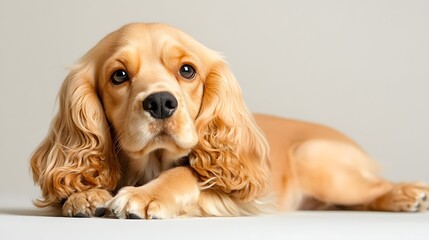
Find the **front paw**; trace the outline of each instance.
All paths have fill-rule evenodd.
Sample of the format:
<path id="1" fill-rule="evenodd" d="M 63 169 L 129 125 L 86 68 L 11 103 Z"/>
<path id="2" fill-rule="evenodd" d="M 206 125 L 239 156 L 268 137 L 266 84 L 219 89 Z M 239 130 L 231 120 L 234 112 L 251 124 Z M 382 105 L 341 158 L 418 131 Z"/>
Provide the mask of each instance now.
<path id="1" fill-rule="evenodd" d="M 166 196 L 162 196 L 154 193 L 156 192 L 145 186 L 141 186 L 139 187 L 128 187 L 122 188 L 116 196 L 107 203 L 107 206 L 116 217 L 124 219 L 126 218 L 131 219 L 162 219 L 171 218 L 176 216 L 174 209 L 174 200 L 170 199 Z"/>
<path id="2" fill-rule="evenodd" d="M 106 211 L 105 203 L 113 197 L 110 194 L 107 190 L 99 189 L 91 189 L 87 191 L 79 192 L 75 193 L 69 196 L 62 208 L 63 214 L 64 216 L 73 217 L 90 217 L 95 216 L 99 217 L 104 215 Z"/>

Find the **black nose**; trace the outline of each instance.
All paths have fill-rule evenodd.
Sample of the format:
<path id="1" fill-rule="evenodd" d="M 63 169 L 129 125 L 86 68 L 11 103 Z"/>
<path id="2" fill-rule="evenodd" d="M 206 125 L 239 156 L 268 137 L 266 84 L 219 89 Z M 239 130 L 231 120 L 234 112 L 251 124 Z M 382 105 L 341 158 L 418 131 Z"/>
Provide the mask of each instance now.
<path id="1" fill-rule="evenodd" d="M 159 93 L 154 93 L 148 96 L 143 102 L 143 109 L 151 114 L 152 117 L 158 119 L 165 119 L 171 117 L 174 112 L 177 108 L 178 104 L 177 100 L 171 93 L 167 92 L 157 92 Z"/>

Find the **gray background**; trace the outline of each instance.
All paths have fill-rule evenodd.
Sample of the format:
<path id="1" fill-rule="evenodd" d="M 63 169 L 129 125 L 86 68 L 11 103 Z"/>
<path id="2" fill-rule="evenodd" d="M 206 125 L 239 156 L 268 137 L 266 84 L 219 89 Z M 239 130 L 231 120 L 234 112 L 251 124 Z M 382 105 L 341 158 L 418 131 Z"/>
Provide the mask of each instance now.
<path id="1" fill-rule="evenodd" d="M 0 201 L 15 201 L 18 197 L 26 201 L 39 195 L 38 188 L 34 187 L 28 169 L 28 157 L 45 136 L 55 111 L 56 96 L 60 85 L 67 73 L 67 68 L 108 33 L 129 22 L 164 22 L 175 26 L 185 31 L 207 46 L 224 54 L 241 85 L 247 102 L 252 111 L 267 113 L 317 122 L 332 126 L 346 133 L 359 142 L 382 166 L 384 176 L 396 181 L 422 180 L 429 181 L 429 52 L 429 1 L 379 1 L 204 1 L 183 0 L 179 1 L 44 1 L 0 0 L 0 103 L 1 107 L 0 132 Z"/>

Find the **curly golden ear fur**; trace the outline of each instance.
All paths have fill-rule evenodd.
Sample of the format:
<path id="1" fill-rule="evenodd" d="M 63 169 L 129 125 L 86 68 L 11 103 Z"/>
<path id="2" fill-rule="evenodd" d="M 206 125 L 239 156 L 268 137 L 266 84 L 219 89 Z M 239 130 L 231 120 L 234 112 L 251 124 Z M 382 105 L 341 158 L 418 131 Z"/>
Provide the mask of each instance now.
<path id="1" fill-rule="evenodd" d="M 101 188 L 109 190 L 113 190 L 119 177 L 119 168 L 113 148 L 108 126 L 102 106 L 95 91 L 94 70 L 90 64 L 82 63 L 71 70 L 70 74 L 66 77 L 59 94 L 59 111 L 52 123 L 48 136 L 35 151 L 31 157 L 31 166 L 34 181 L 42 187 L 43 199 L 34 201 L 36 205 L 40 207 L 54 205 L 65 199 L 73 193 L 94 188 Z"/>
<path id="2" fill-rule="evenodd" d="M 198 144 L 189 157 L 191 165 L 200 176 L 203 183 L 208 187 L 216 188 L 241 201 L 250 201 L 264 196 L 269 188 L 268 144 L 245 104 L 238 83 L 225 63 L 221 61 L 216 64 L 209 73 L 205 82 L 204 93 L 200 113 L 196 120 L 196 127 L 199 138 Z"/>

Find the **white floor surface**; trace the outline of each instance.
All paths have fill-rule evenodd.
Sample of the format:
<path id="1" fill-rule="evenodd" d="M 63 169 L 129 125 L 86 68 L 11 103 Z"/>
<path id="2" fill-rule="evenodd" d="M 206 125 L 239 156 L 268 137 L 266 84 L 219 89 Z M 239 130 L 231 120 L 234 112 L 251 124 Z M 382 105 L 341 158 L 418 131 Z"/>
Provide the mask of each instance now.
<path id="1" fill-rule="evenodd" d="M 228 218 L 201 218 L 158 220 L 127 220 L 100 218 L 69 218 L 52 216 L 45 210 L 35 209 L 27 199 L 17 198 L 3 198 L 0 204 L 0 240 L 23 239 L 57 239 L 61 240 L 72 239 L 158 239 L 197 239 L 201 240 L 218 239 L 265 239 L 269 240 L 276 239 L 353 239 L 380 239 L 429 240 L 429 213 L 395 213 L 330 211 L 324 212 L 303 211 L 264 216 Z"/>

